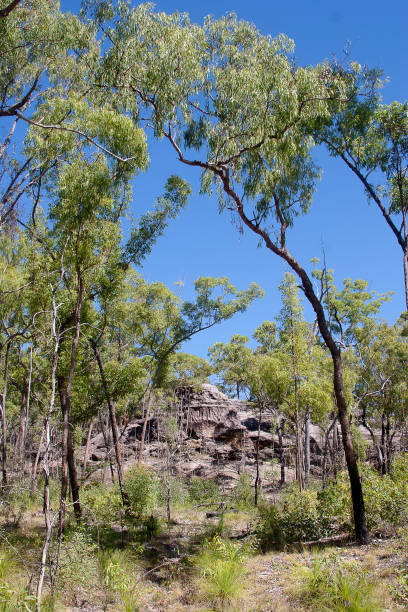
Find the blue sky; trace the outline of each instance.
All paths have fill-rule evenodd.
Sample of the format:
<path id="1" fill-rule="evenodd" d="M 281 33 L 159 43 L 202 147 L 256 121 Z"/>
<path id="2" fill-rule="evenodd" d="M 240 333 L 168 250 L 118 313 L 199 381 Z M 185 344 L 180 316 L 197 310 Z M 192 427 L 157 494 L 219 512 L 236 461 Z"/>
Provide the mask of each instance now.
<path id="1" fill-rule="evenodd" d="M 256 239 L 245 232 L 241 236 L 227 212 L 219 216 L 216 201 L 198 194 L 198 172 L 186 168 L 176 161 L 166 142 L 150 142 L 150 169 L 135 180 L 132 213 L 137 217 L 152 205 L 169 175 L 177 173 L 191 182 L 194 192 L 189 205 L 179 218 L 172 222 L 165 235 L 158 242 L 142 271 L 148 281 L 162 281 L 185 299 L 191 298 L 194 279 L 200 276 L 227 276 L 239 288 L 244 288 L 252 281 L 258 282 L 267 294 L 244 314 L 197 336 L 183 347 L 185 351 L 206 357 L 208 346 L 219 340 L 228 341 L 233 332 L 250 336 L 261 322 L 275 317 L 280 307 L 280 296 L 277 288 L 287 268 L 277 257 L 264 248 L 258 248 Z M 340 56 L 348 45 L 352 57 L 361 63 L 382 68 L 389 79 L 383 93 L 384 102 L 407 99 L 408 53 L 408 3 L 401 0 L 392 0 L 388 3 L 364 0 L 335 2 L 317 0 L 282 2 L 212 0 L 202 3 L 185 1 L 158 0 L 156 8 L 166 12 L 187 11 L 193 21 L 201 23 L 207 13 L 219 17 L 231 11 L 237 12 L 238 17 L 253 22 L 265 34 L 285 33 L 295 40 L 297 63 L 308 65 L 330 58 L 333 54 Z M 381 315 L 392 323 L 404 308 L 401 250 L 374 205 L 369 205 L 362 189 L 356 178 L 338 162 L 319 152 L 318 161 L 323 167 L 324 173 L 309 214 L 299 219 L 289 236 L 288 247 L 305 267 L 312 257 L 321 257 L 324 250 L 328 267 L 334 269 L 336 284 L 340 286 L 344 278 L 362 278 L 368 280 L 370 288 L 379 292 L 394 291 L 393 300 L 382 308 Z M 62 9 L 77 12 L 80 3 L 62 0 Z M 180 289 L 175 283 L 181 280 L 185 285 Z M 311 311 L 306 308 L 306 317 L 312 319 Z"/>

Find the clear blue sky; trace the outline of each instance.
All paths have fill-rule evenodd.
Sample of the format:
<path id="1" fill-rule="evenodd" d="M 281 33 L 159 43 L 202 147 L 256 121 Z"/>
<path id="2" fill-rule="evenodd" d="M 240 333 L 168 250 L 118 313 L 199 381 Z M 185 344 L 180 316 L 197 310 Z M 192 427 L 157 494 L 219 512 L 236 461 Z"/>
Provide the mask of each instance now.
<path id="1" fill-rule="evenodd" d="M 248 312 L 198 336 L 183 347 L 185 351 L 206 357 L 208 346 L 219 340 L 228 341 L 233 332 L 250 336 L 261 322 L 275 317 L 280 307 L 278 285 L 286 268 L 278 258 L 264 248 L 257 248 L 257 240 L 246 233 L 240 235 L 227 213 L 219 216 L 216 201 L 198 194 L 198 173 L 187 169 L 177 162 L 165 142 L 151 142 L 151 164 L 148 172 L 136 178 L 132 213 L 137 217 L 150 207 L 170 174 L 177 173 L 191 182 L 194 192 L 190 204 L 178 219 L 172 222 L 164 237 L 159 240 L 142 271 L 148 281 L 162 281 L 178 292 L 175 282 L 182 280 L 184 284 L 179 296 L 190 299 L 195 278 L 201 275 L 228 276 L 237 287 L 244 288 L 252 281 L 258 282 L 266 292 L 265 298 L 252 306 Z M 388 3 L 364 0 L 335 2 L 316 0 L 293 0 L 289 2 L 274 2 L 231 0 L 211 0 L 205 3 L 168 0 L 158 0 L 156 8 L 166 12 L 187 11 L 193 21 L 201 23 L 207 13 L 219 17 L 231 11 L 237 12 L 238 17 L 253 22 L 265 34 L 277 35 L 282 32 L 294 39 L 296 46 L 295 54 L 299 64 L 312 64 L 342 53 L 349 43 L 352 58 L 371 67 L 376 66 L 383 69 L 390 80 L 383 91 L 384 102 L 407 99 L 408 53 L 408 1 L 392 0 Z M 323 166 L 324 174 L 310 213 L 299 220 L 289 236 L 288 247 L 305 266 L 312 257 L 321 257 L 324 246 L 328 268 L 333 268 L 338 287 L 346 277 L 368 279 L 370 288 L 379 292 L 394 291 L 393 301 L 383 306 L 381 315 L 392 323 L 404 308 L 401 252 L 393 236 L 382 220 L 377 209 L 368 204 L 360 184 L 340 163 L 320 153 L 319 163 Z M 61 9 L 77 12 L 80 2 L 63 0 Z M 310 311 L 306 309 L 307 318 L 312 318 Z"/>

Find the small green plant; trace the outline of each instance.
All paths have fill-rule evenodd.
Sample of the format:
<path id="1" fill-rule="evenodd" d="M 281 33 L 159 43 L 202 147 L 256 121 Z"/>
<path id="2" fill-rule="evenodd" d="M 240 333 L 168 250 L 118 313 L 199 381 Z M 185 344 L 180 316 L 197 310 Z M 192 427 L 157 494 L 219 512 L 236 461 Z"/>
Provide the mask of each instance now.
<path id="1" fill-rule="evenodd" d="M 97 544 L 93 540 L 91 536 L 84 527 L 75 527 L 72 531 L 68 532 L 65 537 L 62 548 L 59 567 L 58 580 L 58 587 L 68 598 L 76 602 L 82 594 L 90 589 L 95 582 L 97 577 L 97 559 L 96 555 L 98 548 Z"/>
<path id="2" fill-rule="evenodd" d="M 6 493 L 1 499 L 0 503 L 5 524 L 14 527 L 18 527 L 25 513 L 29 508 L 31 504 L 29 489 L 24 482 L 8 486 Z"/>
<path id="3" fill-rule="evenodd" d="M 0 549 L 0 612 L 30 612 L 35 610 L 35 598 L 29 594 L 24 586 L 17 586 L 19 581 L 16 581 L 16 574 L 18 571 L 18 567 L 11 555 L 6 549 Z"/>
<path id="4" fill-rule="evenodd" d="M 194 477 L 190 479 L 189 488 L 189 495 L 193 504 L 218 503 L 221 501 L 221 493 L 217 482 L 213 479 L 207 479 L 199 477 Z"/>
<path id="5" fill-rule="evenodd" d="M 311 567 L 301 562 L 295 564 L 291 575 L 292 583 L 290 590 L 305 610 L 311 610 L 318 612 L 376 612 L 382 608 L 376 591 L 376 587 L 369 579 L 359 564 L 353 561 L 342 561 L 335 552 L 323 553 L 316 552 L 313 556 Z"/>
<path id="6" fill-rule="evenodd" d="M 319 500 L 317 491 L 312 489 L 306 490 L 301 493 L 295 490 L 287 489 L 278 504 L 269 505 L 262 504 L 259 508 L 259 522 L 256 530 L 261 549 L 265 551 L 272 548 L 281 548 L 285 544 L 302 541 L 314 540 L 328 534 L 330 530 L 327 526 L 327 521 L 322 519 L 319 506 Z"/>
<path id="7" fill-rule="evenodd" d="M 159 487 L 159 480 L 153 471 L 143 466 L 136 466 L 126 472 L 124 480 L 124 490 L 129 501 L 131 517 L 137 521 L 145 520 L 148 516 L 152 514 L 156 507 L 158 501 Z"/>
<path id="8" fill-rule="evenodd" d="M 395 600 L 400 604 L 404 606 L 404 609 L 408 609 L 408 573 L 406 568 L 399 571 L 396 576 L 396 584 L 389 585 L 389 589 L 390 593 Z"/>
<path id="9" fill-rule="evenodd" d="M 93 523 L 96 522 L 99 527 L 110 525 L 113 522 L 119 520 L 121 511 L 123 513 L 123 508 L 120 493 L 117 487 L 106 487 L 98 484 L 85 488 L 82 492 L 82 505 L 86 514 L 89 515 L 89 522 Z"/>
<path id="10" fill-rule="evenodd" d="M 235 542 L 220 536 L 216 536 L 204 544 L 202 551 L 196 561 L 201 575 L 201 590 L 203 594 L 217 610 L 222 611 L 229 609 L 232 603 L 240 597 L 244 587 L 243 578 L 246 572 L 244 564 L 245 560 L 252 550 L 253 542 L 243 543 Z"/>
<path id="11" fill-rule="evenodd" d="M 134 568 L 127 554 L 123 551 L 116 550 L 114 551 L 104 551 L 98 554 L 98 558 L 102 580 L 105 586 L 110 592 L 119 597 L 122 604 L 124 612 L 137 612 L 138 608 L 136 608 L 134 603 L 136 583 L 134 577 Z"/>
<path id="12" fill-rule="evenodd" d="M 232 505 L 242 510 L 246 510 L 250 509 L 254 507 L 254 490 L 252 486 L 252 479 L 250 475 L 246 472 L 242 472 L 239 477 L 238 482 L 232 494 Z"/>

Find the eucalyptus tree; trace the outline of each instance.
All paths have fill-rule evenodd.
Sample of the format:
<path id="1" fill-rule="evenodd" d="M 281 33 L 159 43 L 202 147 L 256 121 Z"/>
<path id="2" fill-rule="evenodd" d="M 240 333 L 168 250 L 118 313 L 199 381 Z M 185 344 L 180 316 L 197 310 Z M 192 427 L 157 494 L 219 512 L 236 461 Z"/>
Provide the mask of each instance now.
<path id="1" fill-rule="evenodd" d="M 131 314 L 137 343 L 136 351 L 150 366 L 150 383 L 148 389 L 139 456 L 139 462 L 143 453 L 146 430 L 152 404 L 154 392 L 165 380 L 171 363 L 170 358 L 183 343 L 191 339 L 194 335 L 230 318 L 239 312 L 244 312 L 255 299 L 262 296 L 263 292 L 256 283 L 251 283 L 248 289 L 239 291 L 225 278 L 200 277 L 195 282 L 195 301 L 183 303 L 166 287 L 161 283 L 146 284 L 141 278 L 136 290 L 136 295 Z"/>
<path id="2" fill-rule="evenodd" d="M 394 326 L 373 322 L 364 326 L 359 335 L 358 356 L 358 376 L 355 392 L 360 421 L 370 434 L 377 453 L 379 466 L 383 474 L 389 473 L 391 466 L 393 439 L 396 433 L 401 431 L 407 422 L 405 412 L 408 399 L 408 387 L 406 374 L 408 363 L 408 345 L 405 337 L 401 335 L 401 327 L 398 323 Z"/>
<path id="3" fill-rule="evenodd" d="M 360 182 L 369 201 L 374 203 L 393 235 L 402 252 L 403 272 L 405 291 L 405 304 L 408 311 L 408 102 L 393 102 L 388 105 L 381 104 L 378 93 L 379 75 L 377 71 L 366 69 L 354 63 L 348 70 L 337 66 L 339 73 L 343 72 L 348 82 L 347 104 L 337 109 L 328 117 L 315 123 L 312 133 L 317 142 L 325 144 L 331 155 L 342 160 Z"/>
<path id="4" fill-rule="evenodd" d="M 71 96 L 78 99 L 86 90 L 87 61 L 93 62 L 98 52 L 91 28 L 82 25 L 77 17 L 61 13 L 56 1 L 36 0 L 32 2 L 15 2 L 11 12 L 5 9 L 0 20 L 0 116 L 6 129 L 0 145 L 0 171 L 1 183 L 0 206 L 0 229 L 17 217 L 17 206 L 26 193 L 29 198 L 34 191 L 34 207 L 40 196 L 42 180 L 49 170 L 57 163 L 55 159 L 35 160 L 31 154 L 23 155 L 23 141 L 31 122 L 43 125 L 55 124 L 56 129 L 74 129 L 70 116 L 69 106 L 54 113 L 49 106 L 56 105 L 57 99 L 64 100 L 67 105 Z M 50 135 L 49 128 L 43 128 L 46 139 Z"/>
<path id="5" fill-rule="evenodd" d="M 202 27 L 190 23 L 187 15 L 155 13 L 150 3 L 133 9 L 121 2 L 116 13 L 108 3 L 102 3 L 93 14 L 98 19 L 105 20 L 106 50 L 99 74 L 100 83 L 129 111 L 142 104 L 156 135 L 167 139 L 180 162 L 201 171 L 203 193 L 217 190 L 221 210 L 230 209 L 242 225 L 257 235 L 266 248 L 284 260 L 299 278 L 303 292 L 315 311 L 318 327 L 333 359 L 333 381 L 351 487 L 356 534 L 359 543 L 368 539 L 363 496 L 344 395 L 341 348 L 330 331 L 323 304 L 315 290 L 310 275 L 289 249 L 287 235 L 297 216 L 308 211 L 319 172 L 312 162 L 310 154 L 311 140 L 303 128 L 319 120 L 330 120 L 331 114 L 346 104 L 348 92 L 347 77 L 326 63 L 307 68 L 295 66 L 293 59 L 293 42 L 282 34 L 277 37 L 262 36 L 255 27 L 230 15 L 218 20 L 207 18 Z"/>
<path id="6" fill-rule="evenodd" d="M 240 395 L 247 387 L 246 375 L 249 362 L 252 352 L 250 348 L 246 345 L 249 340 L 246 336 L 236 334 L 231 337 L 230 342 L 226 343 L 218 342 L 208 349 L 208 354 L 214 370 L 221 379 L 221 386 L 226 392 L 239 399 Z"/>

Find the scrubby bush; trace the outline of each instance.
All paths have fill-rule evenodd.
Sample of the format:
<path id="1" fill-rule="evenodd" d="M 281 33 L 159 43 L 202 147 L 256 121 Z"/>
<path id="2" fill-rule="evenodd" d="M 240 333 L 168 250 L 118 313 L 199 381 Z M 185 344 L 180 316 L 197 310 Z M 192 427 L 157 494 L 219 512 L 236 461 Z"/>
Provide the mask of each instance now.
<path id="1" fill-rule="evenodd" d="M 189 494 L 191 502 L 196 504 L 213 503 L 219 503 L 221 500 L 221 492 L 218 483 L 213 479 L 207 479 L 199 477 L 192 477 L 189 484 Z"/>
<path id="2" fill-rule="evenodd" d="M 81 500 L 84 513 L 89 515 L 91 521 L 96 522 L 98 526 L 102 527 L 115 521 L 118 520 L 123 509 L 122 501 L 118 487 L 108 487 L 97 484 L 90 487 L 84 488 L 82 492 L 82 498 Z"/>
<path id="3" fill-rule="evenodd" d="M 99 528 L 110 525 L 115 522 L 125 522 L 142 525 L 149 521 L 157 506 L 160 486 L 159 479 L 153 471 L 142 466 L 137 466 L 125 473 L 123 488 L 128 503 L 124 506 L 118 485 L 111 487 L 105 487 L 99 484 L 84 489 L 82 496 L 82 501 L 84 509 L 88 514 L 92 522 L 96 522 Z"/>
<path id="4" fill-rule="evenodd" d="M 261 505 L 259 509 L 260 516 L 257 529 L 260 545 L 263 550 L 276 547 L 281 547 L 292 542 L 314 540 L 319 538 L 344 532 L 353 533 L 353 519 L 350 487 L 347 472 L 342 472 L 322 490 L 308 489 L 301 493 L 289 487 L 282 494 L 280 501 L 274 505 Z M 368 526 L 370 530 L 394 529 L 408 521 L 408 458 L 404 455 L 395 459 L 394 466 L 391 474 L 383 476 L 366 464 L 360 465 Z"/>
<path id="5" fill-rule="evenodd" d="M 10 526 L 17 527 L 19 524 L 25 513 L 29 508 L 32 502 L 30 496 L 28 484 L 20 481 L 19 483 L 15 483 L 8 485 L 0 501 L 1 511 L 3 515 L 5 524 Z"/>
<path id="6" fill-rule="evenodd" d="M 380 529 L 386 526 L 396 527 L 406 523 L 408 516 L 408 459 L 406 455 L 401 455 L 395 459 L 393 469 L 389 475 L 382 475 L 367 464 L 360 465 L 362 484 L 368 525 L 371 530 Z M 350 488 L 347 472 L 343 472 L 338 477 L 336 481 L 330 482 L 326 489 L 319 493 L 320 511 L 328 523 L 337 524 L 337 528 L 352 530 L 352 512 Z"/>
<path id="7" fill-rule="evenodd" d="M 143 521 L 154 512 L 158 501 L 159 489 L 159 479 L 153 471 L 143 466 L 136 466 L 126 472 L 124 479 L 124 491 L 130 504 L 130 512 L 133 518 L 139 521 Z"/>
<path id="8" fill-rule="evenodd" d="M 254 507 L 254 490 L 252 486 L 252 479 L 250 475 L 246 472 L 242 472 L 239 477 L 238 482 L 232 494 L 231 500 L 233 505 L 234 506 L 242 510 L 246 510 L 250 509 Z"/>
<path id="9" fill-rule="evenodd" d="M 320 507 L 318 492 L 312 489 L 301 492 L 293 490 L 287 490 L 278 504 L 270 505 L 262 504 L 259 508 L 260 517 L 256 531 L 261 549 L 280 548 L 284 545 L 292 542 L 313 540 L 326 535 L 329 531 L 326 520 L 322 519 Z"/>
<path id="10" fill-rule="evenodd" d="M 97 554 L 98 547 L 88 531 L 83 527 L 76 527 L 71 531 L 67 532 L 64 538 L 60 559 L 58 579 L 59 590 L 63 592 L 67 598 L 77 602 L 90 587 L 95 584 L 98 575 Z"/>
<path id="11" fill-rule="evenodd" d="M 18 577 L 19 568 L 11 552 L 4 547 L 0 549 L 0 612 L 17 612 L 34 610 L 35 602 L 35 598 L 28 593 L 27 589 L 24 585 L 20 585 Z"/>

